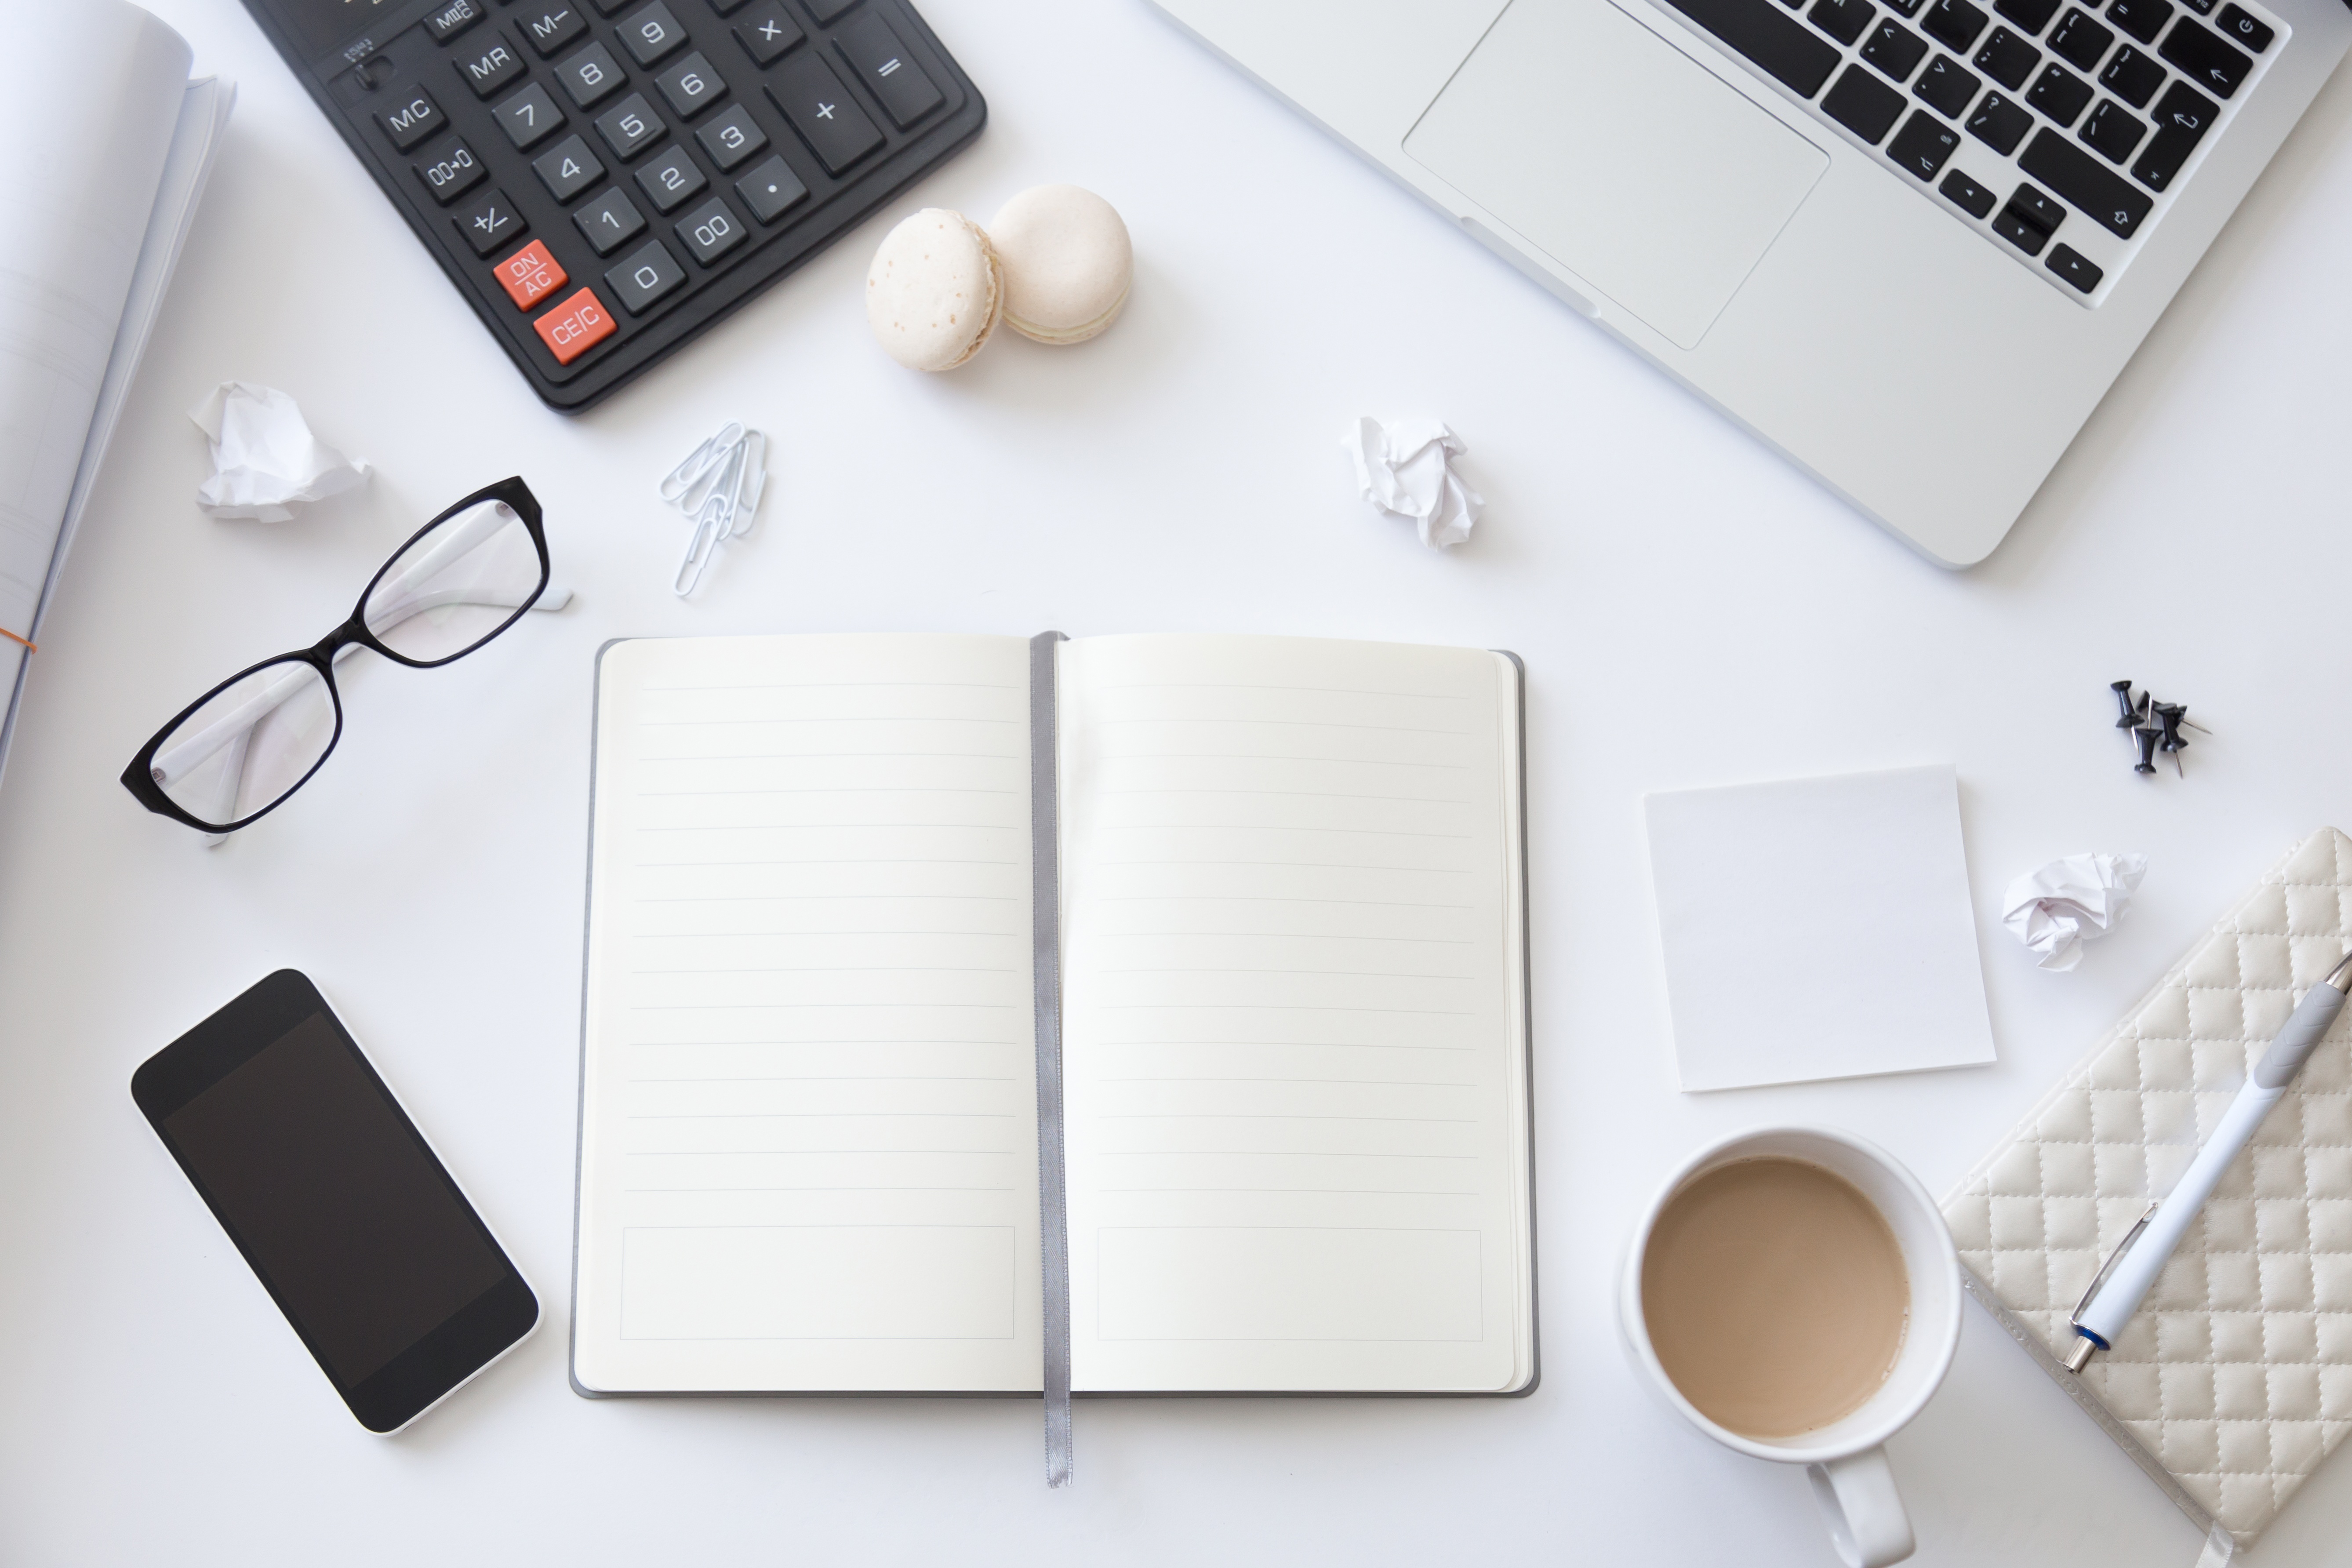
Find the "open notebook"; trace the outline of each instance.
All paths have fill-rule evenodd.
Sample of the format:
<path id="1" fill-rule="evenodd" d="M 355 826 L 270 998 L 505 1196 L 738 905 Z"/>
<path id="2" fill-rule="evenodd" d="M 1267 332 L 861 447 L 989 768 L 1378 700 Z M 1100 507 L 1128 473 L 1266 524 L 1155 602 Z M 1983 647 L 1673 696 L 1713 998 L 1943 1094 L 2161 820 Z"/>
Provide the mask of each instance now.
<path id="1" fill-rule="evenodd" d="M 600 660 L 590 870 L 572 1375 L 581 1393 L 1040 1392 L 1058 1357 L 1078 1392 L 1523 1393 L 1536 1380 L 1518 668 L 1508 656 L 1468 649 L 1248 637 L 1142 636 L 1082 640 L 919 634 L 619 641 Z"/>

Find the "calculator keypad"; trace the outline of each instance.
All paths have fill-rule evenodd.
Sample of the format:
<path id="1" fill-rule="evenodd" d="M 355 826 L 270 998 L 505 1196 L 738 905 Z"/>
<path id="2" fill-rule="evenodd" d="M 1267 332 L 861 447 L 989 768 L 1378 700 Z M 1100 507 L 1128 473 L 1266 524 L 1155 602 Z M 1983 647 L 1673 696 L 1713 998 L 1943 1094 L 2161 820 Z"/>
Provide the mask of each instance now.
<path id="1" fill-rule="evenodd" d="M 700 329 L 714 310 L 684 306 L 709 292 L 721 310 L 828 243 L 976 132 L 985 107 L 905 0 L 446 0 L 327 82 L 321 100 L 361 124 L 379 163 L 396 170 L 453 258 L 523 341 L 513 351 L 551 403 L 577 405 Z M 467 89 L 446 100 L 426 85 L 454 75 Z"/>

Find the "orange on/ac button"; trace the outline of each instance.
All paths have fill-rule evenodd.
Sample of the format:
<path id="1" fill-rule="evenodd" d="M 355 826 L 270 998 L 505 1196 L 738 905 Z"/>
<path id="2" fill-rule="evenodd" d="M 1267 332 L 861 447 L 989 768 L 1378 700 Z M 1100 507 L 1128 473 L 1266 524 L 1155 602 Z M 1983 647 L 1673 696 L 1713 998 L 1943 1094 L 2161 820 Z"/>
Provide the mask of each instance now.
<path id="1" fill-rule="evenodd" d="M 518 308 L 528 310 L 568 281 L 568 274 L 548 251 L 543 242 L 536 240 L 499 264 L 496 269 L 498 278 Z"/>
<path id="2" fill-rule="evenodd" d="M 617 330 L 615 322 L 590 288 L 584 288 L 536 321 L 535 329 L 561 363 L 568 364 Z"/>

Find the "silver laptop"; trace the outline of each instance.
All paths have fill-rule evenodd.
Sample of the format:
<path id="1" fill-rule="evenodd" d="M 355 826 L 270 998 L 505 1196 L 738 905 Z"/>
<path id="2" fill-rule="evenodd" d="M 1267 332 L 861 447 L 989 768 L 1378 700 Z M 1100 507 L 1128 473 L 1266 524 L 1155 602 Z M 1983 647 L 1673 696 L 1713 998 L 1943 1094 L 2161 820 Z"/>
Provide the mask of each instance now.
<path id="1" fill-rule="evenodd" d="M 1178 24 L 1407 185 L 1577 310 L 1592 318 L 1928 556 L 1951 567 L 1981 561 L 2005 534 L 2352 43 L 2352 9 L 2336 0 L 1154 0 Z"/>

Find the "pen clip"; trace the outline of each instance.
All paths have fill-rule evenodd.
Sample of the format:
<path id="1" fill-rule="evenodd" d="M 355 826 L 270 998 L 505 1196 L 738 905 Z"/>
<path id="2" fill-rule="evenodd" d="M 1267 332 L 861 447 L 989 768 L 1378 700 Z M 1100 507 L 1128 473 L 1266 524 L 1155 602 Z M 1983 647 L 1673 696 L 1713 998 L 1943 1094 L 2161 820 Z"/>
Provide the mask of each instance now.
<path id="1" fill-rule="evenodd" d="M 2070 1326 L 2079 1327 L 2083 1314 L 2133 1244 L 2147 1227 L 2160 1205 L 2160 1200 L 2152 1201 L 2136 1223 L 2107 1257 L 2070 1314 Z"/>

